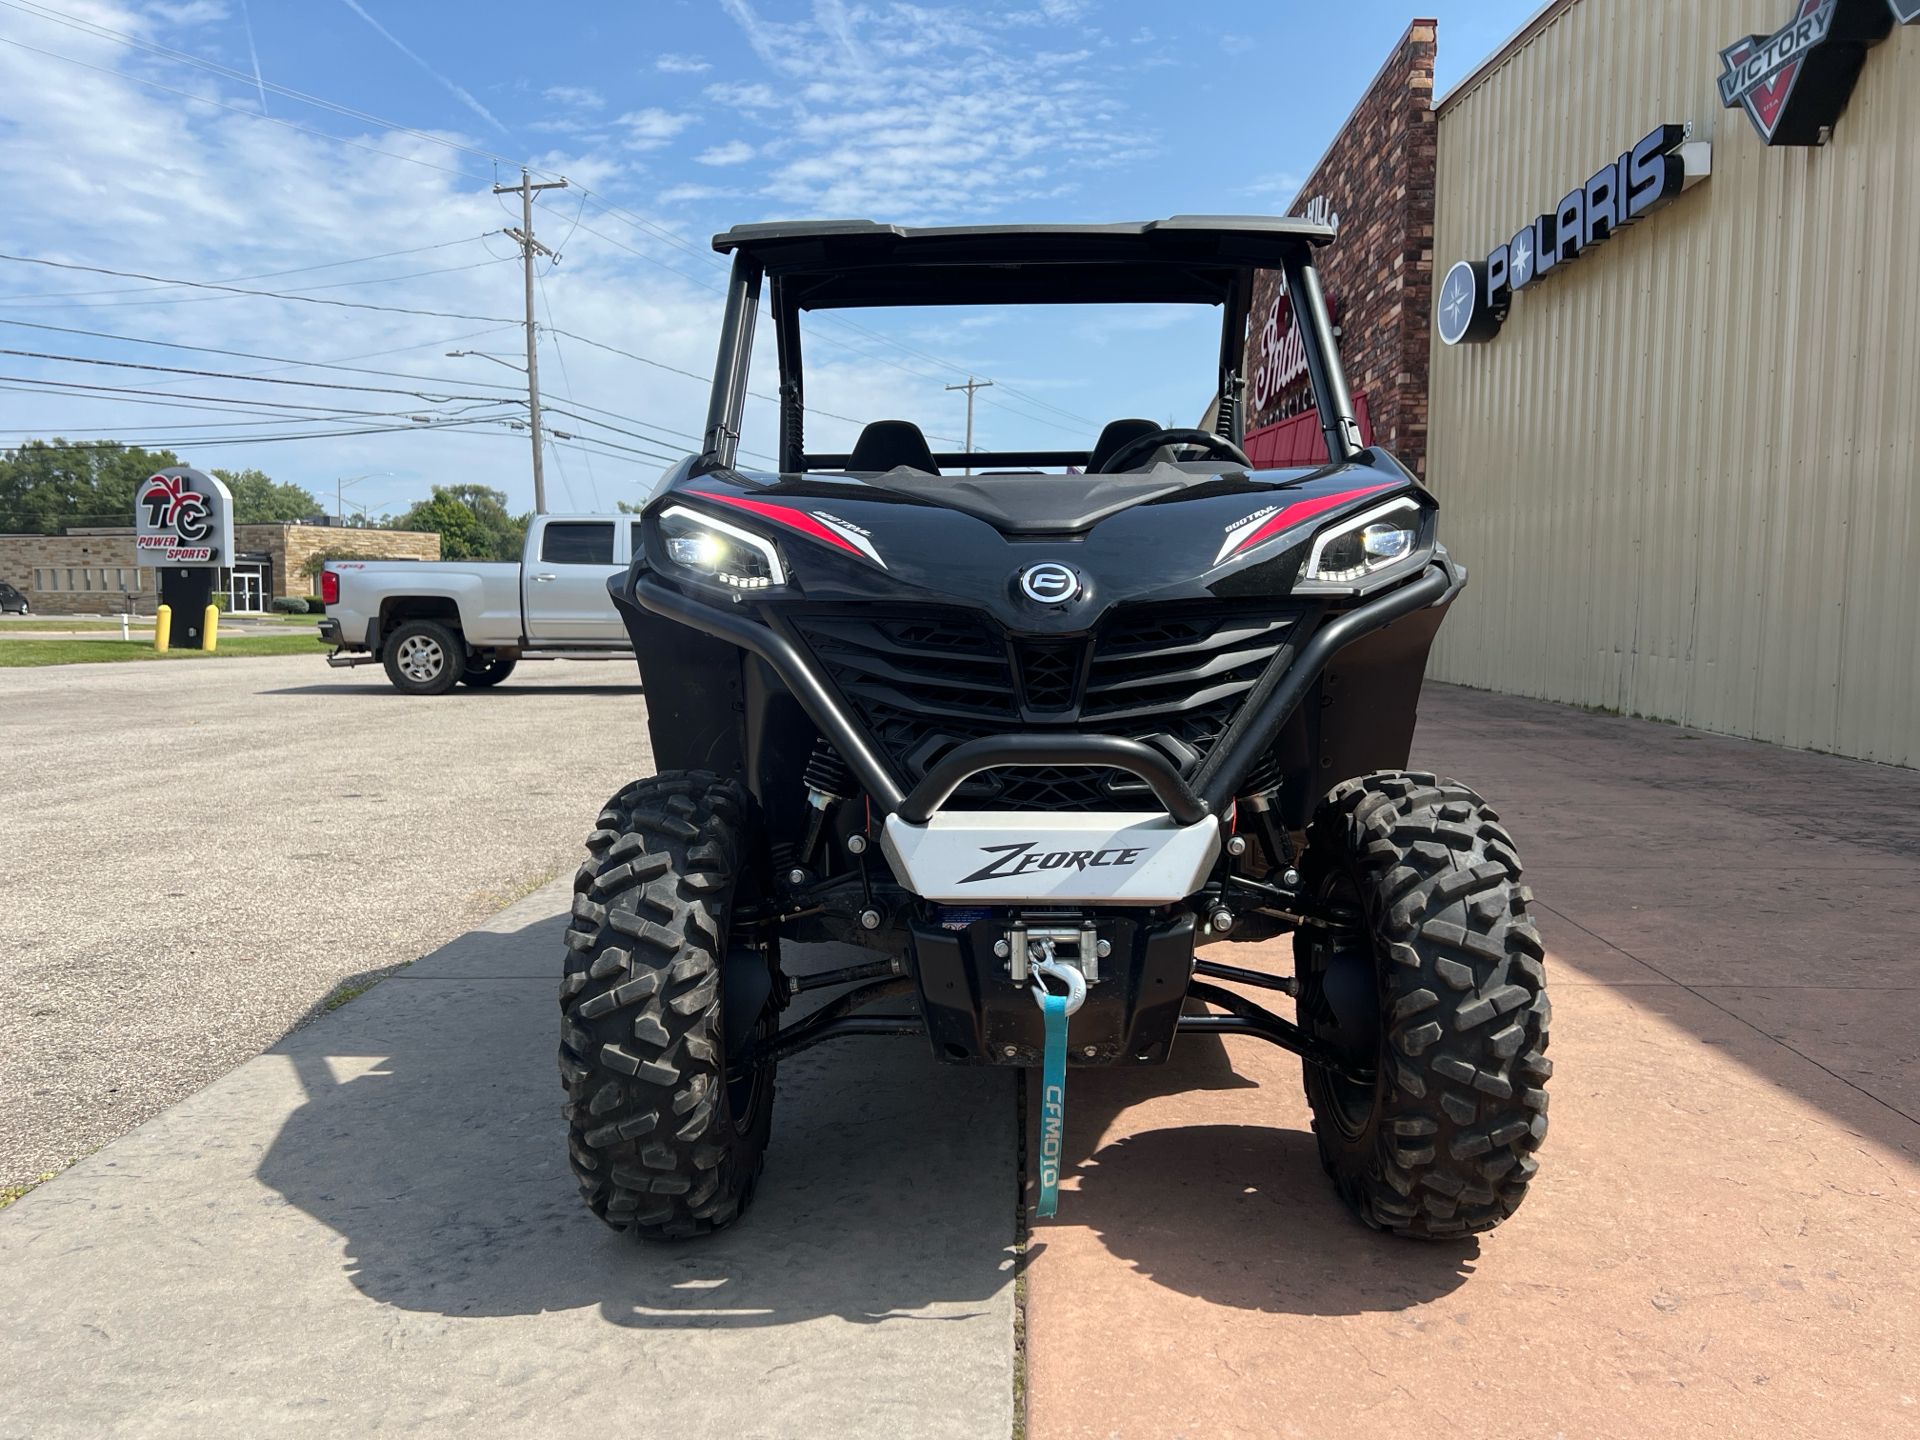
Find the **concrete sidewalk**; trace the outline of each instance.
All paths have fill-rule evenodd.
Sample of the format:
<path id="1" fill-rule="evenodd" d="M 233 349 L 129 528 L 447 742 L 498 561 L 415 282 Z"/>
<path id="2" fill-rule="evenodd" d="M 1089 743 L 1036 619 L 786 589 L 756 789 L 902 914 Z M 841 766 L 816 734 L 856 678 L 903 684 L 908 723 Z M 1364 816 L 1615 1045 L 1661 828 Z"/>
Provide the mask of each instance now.
<path id="1" fill-rule="evenodd" d="M 1006 1437 L 1012 1428 L 1015 1135 L 1011 1073 L 934 1066 L 922 1040 L 868 1040 L 824 1046 L 781 1066 L 773 1142 L 759 1195 L 742 1224 L 687 1246 L 638 1245 L 605 1229 L 578 1200 L 565 1163 L 554 995 L 569 883 L 558 881 L 203 1090 L 0 1213 L 0 1263 L 9 1305 L 0 1363 L 0 1437 L 298 1435 L 407 1433 L 707 1437 Z M 795 947 L 795 972 L 848 963 L 835 947 Z"/>
<path id="2" fill-rule="evenodd" d="M 1481 788 L 1517 835 L 1551 955 L 1553 1111 L 1539 1179 L 1521 1212 L 1498 1231 L 1466 1243 L 1421 1245 L 1367 1232 L 1344 1212 L 1319 1166 L 1296 1059 L 1254 1040 L 1185 1040 L 1164 1070 L 1069 1077 L 1067 1171 L 1058 1221 L 1035 1228 L 1027 1267 L 1032 1440 L 1166 1440 L 1224 1436 L 1393 1437 L 1904 1436 L 1920 1435 L 1920 1078 L 1915 1072 L 1920 996 L 1914 937 L 1920 914 L 1920 775 L 1444 686 L 1427 687 L 1414 760 Z M 1214 947 L 1230 963 L 1293 973 L 1289 940 Z"/>

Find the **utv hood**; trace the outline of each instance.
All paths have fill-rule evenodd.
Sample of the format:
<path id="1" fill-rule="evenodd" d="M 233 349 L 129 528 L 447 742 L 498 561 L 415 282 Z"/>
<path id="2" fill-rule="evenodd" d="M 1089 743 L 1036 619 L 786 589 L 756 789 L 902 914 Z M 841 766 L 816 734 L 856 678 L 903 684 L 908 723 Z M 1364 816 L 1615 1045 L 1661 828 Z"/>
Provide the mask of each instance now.
<path id="1" fill-rule="evenodd" d="M 1392 501 L 1415 520 L 1417 542 L 1402 559 L 1354 584 L 1305 586 L 1319 600 L 1369 593 L 1417 574 L 1431 558 L 1436 503 L 1414 477 L 1383 451 L 1370 449 L 1341 464 L 1309 470 L 1248 471 L 1163 465 L 1143 474 L 934 476 L 902 468 L 876 476 L 755 474 L 731 469 L 677 479 L 648 506 L 644 565 L 691 595 L 723 604 L 889 601 L 985 609 L 1006 631 L 1030 634 L 1068 634 L 1087 631 L 1115 606 L 1145 601 L 1252 599 L 1301 594 L 1300 573 L 1316 536 Z M 663 516 L 683 525 L 689 516 L 708 516 L 773 548 L 783 583 L 744 594 L 672 560 L 659 525 Z"/>

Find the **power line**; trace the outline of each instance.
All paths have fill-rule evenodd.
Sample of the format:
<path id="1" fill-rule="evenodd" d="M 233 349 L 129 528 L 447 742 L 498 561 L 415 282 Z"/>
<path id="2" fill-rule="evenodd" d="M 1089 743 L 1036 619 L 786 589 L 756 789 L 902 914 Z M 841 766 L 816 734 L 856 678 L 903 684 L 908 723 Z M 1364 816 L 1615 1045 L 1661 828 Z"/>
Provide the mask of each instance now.
<path id="1" fill-rule="evenodd" d="M 334 268 L 421 253 L 485 240 L 492 231 L 480 235 L 404 250 L 295 268 L 287 270 L 227 278 L 223 283 L 234 284 Z M 0 297 L 5 298 L 78 298 L 94 295 L 149 293 L 151 288 L 124 287 L 119 289 L 75 292 L 36 292 L 30 297 Z M 415 277 L 404 276 L 349 283 L 385 283 L 389 280 Z M 429 271 L 422 274 L 449 273 L 445 271 Z"/>
<path id="2" fill-rule="evenodd" d="M 311 303 L 347 303 L 311 299 L 310 292 L 338 288 L 350 288 L 409 280 L 442 274 L 461 272 L 507 262 L 510 257 L 490 257 L 486 261 L 395 276 L 366 278 L 291 289 L 285 292 L 250 291 L 229 286 L 186 281 L 164 284 L 158 288 L 187 287 L 226 290 L 242 296 L 258 296 Z M 229 294 L 113 301 L 74 300 L 59 292 L 49 296 L 31 292 L 23 295 L 0 296 L 0 303 L 29 309 L 114 308 L 169 306 L 215 301 L 231 298 Z M 120 290 L 107 292 L 80 292 L 120 294 L 141 292 Z M 34 261 L 30 263 L 52 264 L 57 262 Z M 54 303 L 44 304 L 42 299 L 51 299 Z M 366 306 L 364 308 L 389 308 L 393 307 Z"/>
<path id="3" fill-rule="evenodd" d="M 169 279 L 136 272 L 0 253 L 0 260 L 147 280 L 166 285 L 225 291 L 236 294 L 327 306 L 509 325 L 521 323 L 507 318 L 382 305 L 248 289 L 218 283 Z"/>
<path id="4" fill-rule="evenodd" d="M 305 361 L 280 356 L 234 351 L 222 348 L 192 345 L 181 342 L 166 341 L 33 323 L 0 318 L 0 324 L 70 334 L 121 341 L 129 343 L 241 358 L 267 361 L 288 367 L 339 370 L 346 373 L 412 380 L 432 383 L 441 377 L 420 376 L 405 372 L 349 365 L 335 362 Z M 698 444 L 698 437 L 688 432 L 680 432 L 666 426 L 570 399 L 568 403 L 581 409 L 627 421 L 633 424 L 644 425 Z M 217 372 L 192 370 L 181 367 L 154 366 L 149 368 L 165 371 L 176 369 L 182 374 L 238 379 L 251 383 L 294 383 L 317 384 L 321 382 L 297 382 L 275 381 L 273 377 L 238 375 L 231 372 Z M 517 389 L 518 387 L 481 380 L 468 379 L 463 382 L 449 381 L 445 383 L 464 383 L 484 389 Z M 420 346 L 403 348 L 416 349 L 473 337 L 469 334 L 438 341 L 425 342 Z M 410 394 L 423 399 L 431 398 L 419 391 L 395 389 L 388 393 Z M 492 399 L 496 397 L 470 396 L 450 393 L 447 399 Z M 129 363 L 87 359 L 81 362 L 107 365 L 122 365 Z M 324 386 L 345 389 L 364 388 L 378 392 L 386 387 Z M 603 423 L 586 416 L 576 415 L 566 412 L 585 423 Z M 41 352 L 32 352 L 0 350 L 0 353 L 31 355 Z M 53 356 L 52 358 L 74 361 L 83 357 Z M 375 355 L 395 352 L 371 352 Z M 498 397 L 503 401 L 508 397 Z M 475 332 L 481 334 L 493 332 Z"/>
<path id="5" fill-rule="evenodd" d="M 451 394 L 438 398 L 430 391 L 360 385 L 341 382 L 315 381 L 263 376 L 252 376 L 235 373 L 64 355 L 7 348 L 0 348 L 0 355 L 199 377 L 237 380 L 247 383 L 413 396 L 429 403 L 444 403 L 456 399 L 493 401 L 503 397 Z"/>

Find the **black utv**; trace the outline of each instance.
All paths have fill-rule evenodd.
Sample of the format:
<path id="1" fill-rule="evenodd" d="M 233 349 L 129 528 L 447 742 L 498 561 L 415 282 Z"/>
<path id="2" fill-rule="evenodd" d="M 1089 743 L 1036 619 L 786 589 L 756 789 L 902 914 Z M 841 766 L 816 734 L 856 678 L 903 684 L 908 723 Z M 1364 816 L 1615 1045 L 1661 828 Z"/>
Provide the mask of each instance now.
<path id="1" fill-rule="evenodd" d="M 1311 255 L 1333 232 L 1290 218 L 1178 217 L 1153 223 L 909 229 L 863 221 L 741 225 L 713 241 L 733 266 L 703 451 L 665 474 L 640 518 L 631 571 L 610 584 L 640 659 L 657 772 L 610 799 L 589 839 L 567 934 L 561 1054 L 572 1165 L 587 1204 L 610 1225 L 650 1237 L 692 1236 L 735 1219 L 761 1175 L 778 1061 L 832 1037 L 916 1035 L 946 1064 L 1032 1067 L 1048 1058 L 1043 996 L 1070 995 L 1065 1057 L 1076 1068 L 1164 1064 L 1185 1034 L 1252 1035 L 1300 1054 L 1322 1160 L 1343 1199 L 1367 1225 L 1414 1237 L 1456 1236 L 1497 1226 L 1525 1197 L 1547 1125 L 1544 957 L 1511 836 L 1472 788 L 1406 767 L 1429 644 L 1467 576 L 1437 541 L 1437 500 L 1387 452 L 1363 445 Z M 876 418 L 847 455 L 807 451 L 801 312 L 882 306 L 1090 304 L 1219 306 L 1224 324 L 1204 429 L 1116 419 L 1089 449 L 934 454 L 914 423 Z M 1243 452 L 1247 320 L 1256 269 L 1284 272 L 1329 462 L 1264 470 Z M 778 352 L 778 469 L 761 472 L 736 463 L 763 286 Z M 1195 958 L 1196 943 L 1256 926 L 1293 931 L 1296 975 L 1279 976 Z M 868 962 L 795 980 L 781 970 L 782 941 L 862 946 Z M 795 996 L 828 986 L 839 994 L 783 1027 Z M 1292 997 L 1293 1021 L 1254 1002 L 1247 990 Z"/>

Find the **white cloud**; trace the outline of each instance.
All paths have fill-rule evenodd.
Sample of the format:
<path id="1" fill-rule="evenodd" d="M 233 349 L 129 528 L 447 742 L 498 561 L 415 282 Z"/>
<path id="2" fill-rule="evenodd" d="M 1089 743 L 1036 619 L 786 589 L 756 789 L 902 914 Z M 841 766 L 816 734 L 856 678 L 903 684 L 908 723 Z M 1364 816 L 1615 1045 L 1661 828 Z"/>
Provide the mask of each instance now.
<path id="1" fill-rule="evenodd" d="M 160 0 L 150 0 L 145 7 L 146 11 L 176 25 L 193 25 L 227 18 L 230 13 L 224 5 L 208 0 L 190 0 L 186 3 L 164 3 Z"/>
<path id="2" fill-rule="evenodd" d="M 711 64 L 698 56 L 689 56 L 674 54 L 662 54 L 655 60 L 655 69 L 664 73 L 687 74 L 696 74 L 703 73 L 711 68 Z"/>
<path id="3" fill-rule="evenodd" d="M 745 110 L 774 108 L 784 103 L 771 86 L 762 83 L 722 82 L 707 87 L 704 93 L 708 99 Z"/>
<path id="4" fill-rule="evenodd" d="M 627 128 L 626 148 L 643 151 L 658 149 L 693 124 L 697 118 L 689 114 L 677 114 L 651 107 L 619 116 L 618 123 Z"/>
<path id="5" fill-rule="evenodd" d="M 554 103 L 574 108 L 587 109 L 602 109 L 606 102 L 596 91 L 586 87 L 556 86 L 542 91 L 544 98 Z"/>
<path id="6" fill-rule="evenodd" d="M 707 87 L 708 98 L 746 112 L 782 111 L 762 117 L 779 145 L 761 151 L 776 161 L 764 174 L 760 192 L 786 213 L 857 214 L 881 211 L 904 218 L 943 217 L 1072 193 L 1091 172 L 1153 151 L 1154 141 L 1136 131 L 1124 89 L 1091 68 L 1089 50 L 1035 47 L 1035 27 L 1067 25 L 1083 13 L 1076 0 L 1065 0 L 1009 15 L 898 5 L 884 9 L 817 0 L 810 19 L 782 23 L 766 19 L 745 0 L 720 0 L 772 81 L 731 80 Z"/>
<path id="7" fill-rule="evenodd" d="M 415 135 L 340 127 L 362 149 L 296 132 L 257 116 L 252 86 L 170 71 L 163 81 L 248 110 L 238 114 L 140 86 L 124 48 L 75 32 L 59 48 L 89 70 L 0 45 L 0 185 L 35 202 L 8 212 L 6 249 L 16 254 L 209 282 L 248 276 L 246 288 L 483 318 L 476 320 L 149 286 L 135 279 L 0 262 L 9 304 L 0 319 L 126 336 L 115 342 L 0 323 L 11 348 L 303 380 L 338 380 L 417 393 L 339 392 L 21 360 L 8 372 L 33 379 L 135 387 L 162 395 L 83 398 L 0 392 L 0 446 L 57 434 L 169 445 L 198 466 L 256 467 L 320 493 L 337 474 L 396 471 L 355 488 L 355 497 L 400 508 L 435 484 L 464 479 L 505 489 L 519 508 L 531 503 L 526 436 L 497 422 L 462 429 L 462 417 L 515 415 L 516 376 L 484 360 L 445 358 L 455 348 L 513 354 L 520 342 L 521 276 L 512 246 L 493 232 L 519 218 L 491 194 L 492 168 Z M 536 296 L 555 326 L 702 376 L 710 373 L 724 271 L 581 202 L 577 189 L 546 195 L 535 222 L 542 239 L 565 246 L 566 262 L 541 282 Z M 548 403 L 642 433 L 598 432 L 611 443 L 671 458 L 697 445 L 708 384 L 549 334 L 541 367 Z M 588 509 L 635 497 L 665 463 L 605 447 L 590 458 L 578 444 L 555 442 L 546 465 L 551 504 Z M 146 403 L 180 391 L 330 407 L 283 428 L 264 415 Z M 619 150 L 552 154 L 537 162 L 603 194 L 622 195 Z M 132 343 L 137 338 L 410 373 L 420 380 L 332 372 Z M 352 410 L 435 415 L 435 424 L 396 432 L 269 443 L 239 437 L 361 429 L 380 423 Z M 98 23 L 137 33 L 147 12 L 100 0 L 88 8 Z M 690 118 L 641 111 L 622 129 L 670 139 Z M 575 434 L 597 433 L 583 421 L 556 413 L 552 424 Z M 657 254 L 693 279 L 653 266 L 633 252 Z M 421 252 L 342 265 L 383 251 Z"/>
<path id="8" fill-rule="evenodd" d="M 742 141 L 736 140 L 723 145 L 710 148 L 697 157 L 699 163 L 716 166 L 725 166 L 739 164 L 751 159 L 757 153 L 754 147 Z"/>

